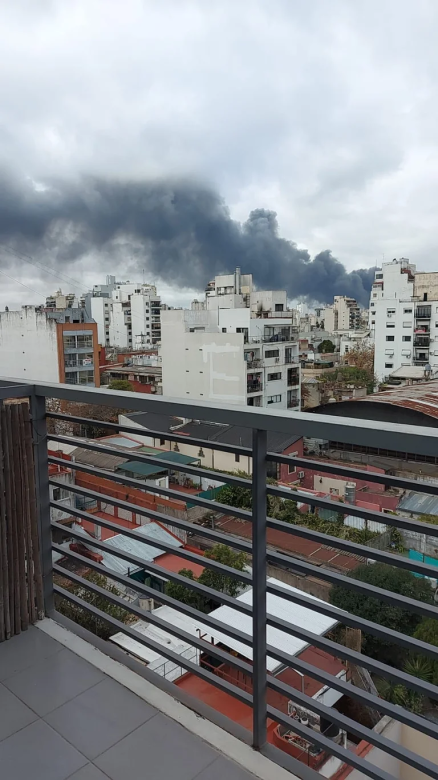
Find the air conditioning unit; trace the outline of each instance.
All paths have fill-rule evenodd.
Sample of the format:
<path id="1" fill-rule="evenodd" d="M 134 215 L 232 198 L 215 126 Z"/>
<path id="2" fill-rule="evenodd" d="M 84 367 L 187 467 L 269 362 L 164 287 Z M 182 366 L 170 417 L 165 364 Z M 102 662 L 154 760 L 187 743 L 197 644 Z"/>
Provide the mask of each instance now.
<path id="1" fill-rule="evenodd" d="M 299 471 L 298 474 L 298 478 L 300 479 L 304 478 L 305 474 L 305 472 L 303 471 Z"/>

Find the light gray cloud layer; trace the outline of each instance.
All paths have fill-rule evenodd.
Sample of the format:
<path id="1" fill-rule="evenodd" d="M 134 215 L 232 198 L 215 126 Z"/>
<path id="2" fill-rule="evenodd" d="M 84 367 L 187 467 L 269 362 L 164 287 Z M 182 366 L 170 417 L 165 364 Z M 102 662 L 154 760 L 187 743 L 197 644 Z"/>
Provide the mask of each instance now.
<path id="1" fill-rule="evenodd" d="M 328 248 L 351 270 L 400 255 L 408 256 L 426 271 L 436 268 L 438 191 L 437 0 L 262 0 L 217 0 L 123 0 L 18 0 L 0 5 L 0 163 L 37 181 L 53 175 L 69 178 L 84 174 L 146 178 L 160 176 L 194 176 L 216 187 L 230 205 L 232 216 L 244 222 L 254 207 L 277 210 L 281 233 L 315 254 Z M 12 274 L 36 290 L 56 287 L 56 280 L 39 282 L 29 266 Z M 15 294 L 14 301 L 28 300 L 30 293 L 2 276 L 0 302 Z"/>

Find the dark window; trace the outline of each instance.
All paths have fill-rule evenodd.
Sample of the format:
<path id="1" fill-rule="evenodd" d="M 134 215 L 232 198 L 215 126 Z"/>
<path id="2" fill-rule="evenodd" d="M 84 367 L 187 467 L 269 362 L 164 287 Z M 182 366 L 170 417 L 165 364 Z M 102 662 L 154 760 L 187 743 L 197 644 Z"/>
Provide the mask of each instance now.
<path id="1" fill-rule="evenodd" d="M 269 396 L 267 402 L 268 404 L 279 403 L 281 402 L 281 395 L 274 395 L 270 397 Z"/>
<path id="2" fill-rule="evenodd" d="M 387 323 L 386 326 L 388 328 L 395 328 L 395 323 Z"/>
<path id="3" fill-rule="evenodd" d="M 240 456 L 239 454 L 235 454 L 235 462 L 238 463 L 240 462 Z"/>
<path id="4" fill-rule="evenodd" d="M 279 350 L 277 349 L 273 350 L 267 350 L 265 353 L 265 357 L 268 358 L 274 358 L 279 357 Z"/>
<path id="5" fill-rule="evenodd" d="M 59 501 L 61 498 L 61 489 L 59 488 L 54 488 L 53 491 L 53 500 L 55 501 Z"/>
<path id="6" fill-rule="evenodd" d="M 292 474 L 296 472 L 296 466 L 292 465 L 288 465 L 288 474 Z"/>
<path id="7" fill-rule="evenodd" d="M 387 342 L 392 341 L 392 343 L 395 339 L 396 338 L 392 335 L 388 336 L 387 334 L 386 339 Z"/>
<path id="8" fill-rule="evenodd" d="M 165 439 L 162 439 L 161 437 L 160 442 L 160 446 L 163 446 L 165 443 Z"/>
<path id="9" fill-rule="evenodd" d="M 275 304 L 275 310 L 276 312 L 280 312 L 284 311 L 284 305 L 282 304 Z"/>
<path id="10" fill-rule="evenodd" d="M 227 332 L 227 328 L 225 327 L 223 327 L 222 330 L 223 333 L 226 333 Z"/>
<path id="11" fill-rule="evenodd" d="M 275 373 L 268 374 L 268 381 L 272 381 L 281 380 L 281 372 L 273 372 Z"/>
<path id="12" fill-rule="evenodd" d="M 428 293 L 424 293 L 423 296 L 423 301 L 427 301 L 428 299 Z"/>
<path id="13" fill-rule="evenodd" d="M 411 336 L 402 336 L 402 341 L 405 342 L 410 342 L 411 340 Z"/>
<path id="14" fill-rule="evenodd" d="M 385 363 L 385 368 L 393 368 L 393 363 Z"/>

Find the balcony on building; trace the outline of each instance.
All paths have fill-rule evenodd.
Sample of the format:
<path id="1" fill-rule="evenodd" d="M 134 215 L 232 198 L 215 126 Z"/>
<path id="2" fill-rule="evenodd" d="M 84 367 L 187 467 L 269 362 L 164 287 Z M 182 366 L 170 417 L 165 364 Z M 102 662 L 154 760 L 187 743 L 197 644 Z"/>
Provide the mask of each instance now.
<path id="1" fill-rule="evenodd" d="M 430 320 L 431 316 L 431 309 L 432 309 L 431 305 L 417 305 L 415 309 L 415 320 Z"/>
<path id="2" fill-rule="evenodd" d="M 263 384 L 262 380 L 258 374 L 253 375 L 247 375 L 247 394 L 262 393 L 263 391 Z"/>
<path id="3" fill-rule="evenodd" d="M 334 590 L 352 594 L 351 604 L 373 599 L 422 620 L 436 620 L 437 610 L 432 583 L 436 583 L 438 525 L 417 519 L 426 512 L 434 513 L 438 498 L 438 485 L 426 468 L 437 465 L 438 428 L 432 423 L 421 427 L 378 420 L 252 408 L 97 389 L 0 378 L 0 776 L 6 780 L 124 780 L 129 777 L 194 780 L 313 780 L 437 778 L 437 679 L 415 674 L 414 656 L 438 663 L 438 647 L 403 630 L 406 623 L 377 623 L 371 606 L 365 618 L 358 608 L 344 608 L 332 597 Z M 383 565 L 415 582 L 408 594 L 376 586 L 354 575 L 361 566 L 371 576 L 372 568 Z M 394 454 L 393 469 L 361 461 L 368 454 Z M 395 650 L 382 660 L 368 646 L 369 638 Z M 396 698 L 378 693 L 376 682 L 388 680 L 398 691 Z M 423 551 L 415 556 L 399 546 L 408 539 Z M 395 656 L 402 648 L 412 665 L 401 668 Z M 398 476 L 394 464 L 406 459 L 411 469 Z M 328 442 L 335 447 L 339 457 L 322 457 Z M 288 390 L 288 405 L 297 397 L 298 391 Z M 247 403 L 254 408 L 261 398 L 254 396 Z"/>

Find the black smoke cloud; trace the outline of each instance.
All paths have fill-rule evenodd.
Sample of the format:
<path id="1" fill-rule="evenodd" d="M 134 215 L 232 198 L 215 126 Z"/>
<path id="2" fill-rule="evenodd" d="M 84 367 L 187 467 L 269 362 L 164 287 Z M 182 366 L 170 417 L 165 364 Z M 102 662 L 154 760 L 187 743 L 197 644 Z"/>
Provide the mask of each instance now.
<path id="1" fill-rule="evenodd" d="M 297 248 L 296 244 L 279 236 L 276 213 L 263 209 L 253 210 L 243 225 L 232 219 L 222 198 L 213 190 L 200 183 L 184 181 L 112 181 L 96 178 L 85 178 L 74 181 L 52 181 L 35 184 L 32 180 L 3 175 L 0 184 L 0 243 L 30 253 L 60 267 L 90 255 L 98 268 L 123 275 L 134 259 L 138 270 L 145 269 L 171 286 L 201 289 L 217 273 L 231 271 L 239 265 L 243 272 L 252 272 L 258 289 L 287 289 L 290 298 L 305 296 L 312 301 L 329 302 L 336 294 L 352 296 L 366 306 L 375 269 L 363 269 L 349 273 L 328 249 L 311 258 L 307 250 Z"/>

